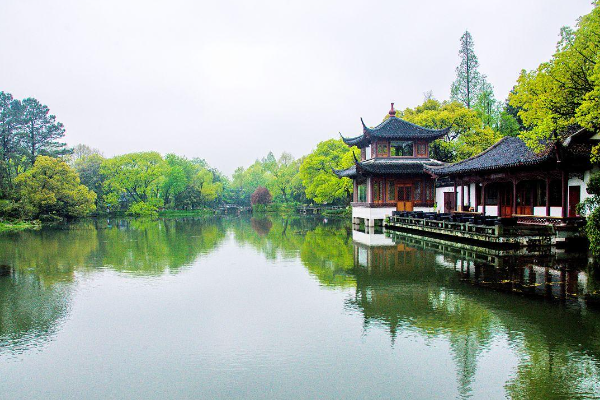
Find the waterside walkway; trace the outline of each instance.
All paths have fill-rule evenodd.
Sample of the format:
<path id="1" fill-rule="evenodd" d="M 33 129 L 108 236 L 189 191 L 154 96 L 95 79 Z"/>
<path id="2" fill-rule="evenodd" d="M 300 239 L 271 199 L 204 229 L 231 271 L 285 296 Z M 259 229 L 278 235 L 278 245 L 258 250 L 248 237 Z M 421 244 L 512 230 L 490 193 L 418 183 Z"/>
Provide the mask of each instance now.
<path id="1" fill-rule="evenodd" d="M 457 241 L 468 242 L 476 242 L 487 245 L 517 248 L 522 247 L 533 247 L 564 246 L 580 242 L 583 238 L 581 234 L 582 220 L 578 219 L 566 220 L 559 224 L 518 223 L 518 219 L 514 218 L 480 217 L 471 215 L 426 213 L 416 212 L 401 212 L 385 219 L 384 225 L 387 229 L 408 232 L 418 233 L 425 236 L 439 236 L 450 237 Z"/>

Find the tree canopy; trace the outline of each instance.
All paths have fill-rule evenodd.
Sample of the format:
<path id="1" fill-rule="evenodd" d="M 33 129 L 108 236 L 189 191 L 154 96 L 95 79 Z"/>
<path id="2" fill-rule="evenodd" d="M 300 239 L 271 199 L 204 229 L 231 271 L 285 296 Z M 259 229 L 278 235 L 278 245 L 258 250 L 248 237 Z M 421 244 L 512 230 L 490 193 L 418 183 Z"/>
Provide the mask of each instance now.
<path id="1" fill-rule="evenodd" d="M 472 156 L 479 153 L 495 143 L 502 137 L 501 133 L 484 124 L 479 113 L 473 109 L 469 109 L 457 102 L 441 102 L 431 98 L 426 100 L 423 104 L 412 109 L 408 108 L 402 111 L 397 111 L 396 115 L 408 121 L 427 128 L 436 129 L 451 128 L 448 137 L 435 141 L 431 148 L 431 157 L 443 161 L 449 162 L 458 161 Z"/>
<path id="2" fill-rule="evenodd" d="M 33 168 L 15 178 L 19 200 L 24 216 L 38 219 L 52 217 L 60 218 L 65 217 L 79 217 L 84 216 L 95 209 L 96 194 L 81 184 L 76 171 L 60 160 L 45 156 L 38 156 Z"/>
<path id="3" fill-rule="evenodd" d="M 461 61 L 459 65 L 456 69 L 456 79 L 453 83 L 451 89 L 451 100 L 462 103 L 466 107 L 470 109 L 483 91 L 487 89 L 485 83 L 485 76 L 478 71 L 479 65 L 478 59 L 474 51 L 474 44 L 472 36 L 467 30 L 460 39 L 461 44 L 459 54 Z"/>
<path id="4" fill-rule="evenodd" d="M 598 1 L 594 1 L 595 6 L 591 13 L 581 17 L 575 29 L 567 27 L 562 28 L 561 35 L 554 54 L 550 60 L 541 64 L 538 68 L 532 71 L 522 71 L 515 87 L 509 96 L 510 105 L 519 109 L 518 114 L 527 130 L 521 131 L 521 136 L 533 149 L 540 148 L 540 140 L 563 138 L 579 126 L 597 131 L 600 126 L 600 67 L 598 63 L 600 56 L 600 10 Z"/>
<path id="5" fill-rule="evenodd" d="M 347 178 L 339 178 L 333 173 L 333 169 L 342 169 L 350 167 L 354 164 L 354 157 L 361 157 L 357 147 L 349 148 L 339 139 L 337 140 L 331 139 L 319 143 L 314 151 L 307 155 L 300 167 L 300 177 L 306 190 L 306 197 L 318 203 L 332 203 L 337 201 L 348 202 L 353 191 L 353 184 L 351 180 Z"/>

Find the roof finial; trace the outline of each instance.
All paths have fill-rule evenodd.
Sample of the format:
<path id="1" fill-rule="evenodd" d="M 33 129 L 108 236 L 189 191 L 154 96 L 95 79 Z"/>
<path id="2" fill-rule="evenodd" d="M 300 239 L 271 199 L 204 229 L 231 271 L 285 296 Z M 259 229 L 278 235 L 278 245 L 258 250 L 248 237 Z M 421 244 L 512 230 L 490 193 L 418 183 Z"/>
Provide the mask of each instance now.
<path id="1" fill-rule="evenodd" d="M 394 104 L 392 101 L 391 106 L 391 108 L 389 112 L 390 117 L 395 117 L 396 113 L 395 109 L 394 108 Z"/>

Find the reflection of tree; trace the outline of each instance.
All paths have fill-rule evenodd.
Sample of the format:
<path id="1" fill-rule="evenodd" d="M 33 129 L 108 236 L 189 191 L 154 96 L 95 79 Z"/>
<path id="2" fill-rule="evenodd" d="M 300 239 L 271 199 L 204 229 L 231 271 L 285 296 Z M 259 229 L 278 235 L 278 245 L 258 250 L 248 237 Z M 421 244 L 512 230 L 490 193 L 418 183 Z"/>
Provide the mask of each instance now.
<path id="1" fill-rule="evenodd" d="M 353 247 L 351 233 L 344 227 L 328 225 L 321 225 L 312 230 L 307 232 L 300 256 L 303 263 L 311 274 L 318 278 L 319 282 L 324 285 L 347 286 L 354 285 L 355 279 L 351 273 L 354 268 Z"/>
<path id="2" fill-rule="evenodd" d="M 108 229 L 102 229 L 98 231 L 98 250 L 96 256 L 99 263 L 104 266 L 120 271 L 124 271 L 137 274 L 159 274 L 167 270 L 174 272 L 183 266 L 190 265 L 200 254 L 206 254 L 214 249 L 225 237 L 225 229 L 219 220 L 199 222 L 193 219 L 168 219 L 156 221 L 155 220 L 128 220 L 118 221 L 115 226 Z"/>
<path id="3" fill-rule="evenodd" d="M 74 270 L 85 265 L 91 254 L 98 248 L 98 233 L 93 226 L 83 225 L 76 229 L 31 231 L 27 231 L 9 235 L 4 235 L 0 241 L 0 264 L 4 264 L 19 271 L 35 274 L 40 281 L 45 284 L 51 284 L 58 281 L 72 281 Z"/>
<path id="4" fill-rule="evenodd" d="M 21 351 L 39 346 L 47 342 L 56 330 L 60 321 L 68 312 L 71 295 L 69 284 L 58 282 L 52 285 L 43 284 L 37 276 L 29 273 L 25 273 L 3 267 L 0 276 L 0 356 L 6 351 L 10 352 Z"/>
<path id="5" fill-rule="evenodd" d="M 357 245 L 356 254 L 367 251 L 364 257 L 369 264 L 356 271 L 356 295 L 346 303 L 349 308 L 358 310 L 363 314 L 365 328 L 375 324 L 382 324 L 388 328 L 393 342 L 398 331 L 413 331 L 425 336 L 438 337 L 443 336 L 447 338 L 451 346 L 456 361 L 459 384 L 459 393 L 464 396 L 468 396 L 475 375 L 478 356 L 487 346 L 494 333 L 494 326 L 498 323 L 491 313 L 477 303 L 447 288 L 455 280 L 452 271 L 436 268 L 436 254 L 400 245 L 396 247 L 365 247 Z"/>
<path id="6" fill-rule="evenodd" d="M 353 268 L 353 248 L 350 227 L 346 220 L 331 219 L 324 223 L 320 218 L 306 218 L 274 216 L 259 220 L 252 219 L 250 223 L 252 230 L 248 226 L 248 220 L 238 219 L 232 226 L 237 243 L 249 244 L 265 255 L 269 259 L 274 260 L 280 257 L 292 259 L 300 256 L 301 260 L 311 274 L 317 278 L 322 285 L 353 285 L 354 279 L 350 273 Z M 271 228 L 267 230 L 260 228 L 267 226 Z"/>
<path id="7" fill-rule="evenodd" d="M 6 264 L 18 270 L 36 274 L 44 283 L 49 284 L 58 281 L 72 279 L 74 271 L 100 267 L 106 267 L 116 270 L 145 275 L 162 273 L 167 270 L 175 271 L 183 266 L 191 264 L 199 255 L 209 253 L 224 239 L 226 230 L 218 220 L 199 222 L 192 219 L 140 220 L 131 219 L 110 221 L 87 221 L 61 229 L 26 232 L 3 237 L 0 241 L 0 264 Z"/>
<path id="8" fill-rule="evenodd" d="M 261 236 L 265 236 L 268 234 L 272 227 L 272 223 L 270 219 L 265 217 L 261 218 L 251 218 L 251 223 L 252 227 L 255 231 L 257 233 Z"/>

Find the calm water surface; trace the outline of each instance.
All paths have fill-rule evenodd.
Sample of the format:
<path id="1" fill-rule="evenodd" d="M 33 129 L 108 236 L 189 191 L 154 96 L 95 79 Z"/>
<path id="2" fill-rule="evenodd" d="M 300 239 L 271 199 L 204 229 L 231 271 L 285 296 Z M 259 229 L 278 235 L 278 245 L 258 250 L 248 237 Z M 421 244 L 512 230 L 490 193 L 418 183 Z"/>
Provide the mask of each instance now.
<path id="1" fill-rule="evenodd" d="M 203 220 L 185 219 L 88 221 L 62 228 L 0 236 L 0 399 L 393 399 L 511 398 L 552 399 L 600 398 L 600 318 L 596 298 L 598 286 L 595 274 L 585 270 L 586 260 L 575 256 L 509 258 L 396 235 L 388 237 L 352 231 L 346 221 L 274 217 Z"/>

